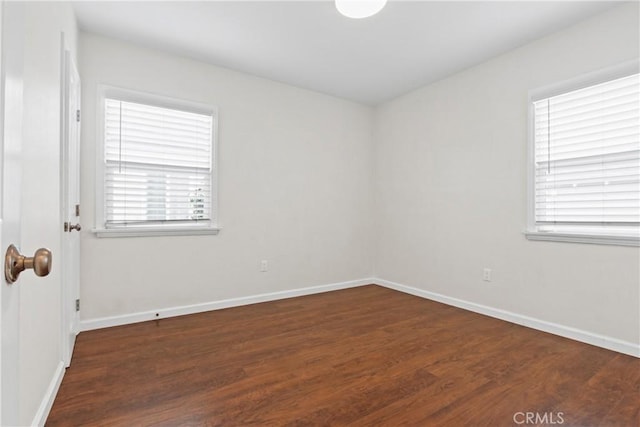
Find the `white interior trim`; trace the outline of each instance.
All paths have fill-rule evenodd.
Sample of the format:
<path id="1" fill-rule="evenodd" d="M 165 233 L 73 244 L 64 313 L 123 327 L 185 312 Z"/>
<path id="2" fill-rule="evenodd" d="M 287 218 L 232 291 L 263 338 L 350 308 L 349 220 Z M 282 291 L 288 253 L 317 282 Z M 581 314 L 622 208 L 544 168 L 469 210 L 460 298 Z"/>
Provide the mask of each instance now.
<path id="1" fill-rule="evenodd" d="M 603 348 L 640 358 L 640 344 L 633 343 L 551 322 L 546 321 L 507 311 L 459 299 L 381 279 L 375 278 L 373 283 L 392 289 L 467 310 L 527 327 Z"/>
<path id="2" fill-rule="evenodd" d="M 356 280 L 296 289 L 221 300 L 204 303 L 166 308 L 122 315 L 84 320 L 80 322 L 80 331 L 86 331 L 147 321 L 240 306 L 320 293 L 374 284 L 408 294 L 420 297 L 506 321 L 581 342 L 640 358 L 640 344 L 630 342 L 582 330 L 479 304 L 416 288 L 379 278 L 366 278 Z"/>
<path id="3" fill-rule="evenodd" d="M 54 402 L 62 381 L 65 371 L 65 367 L 63 361 L 60 361 L 56 369 L 49 385 L 44 395 L 40 405 L 31 424 L 33 426 L 44 426 Z"/>
<path id="4" fill-rule="evenodd" d="M 198 313 L 271 301 L 326 292 L 362 286 L 374 283 L 372 278 L 361 279 L 324 285 L 275 292 L 208 302 L 183 306 L 172 307 L 115 316 L 84 320 L 80 321 L 80 331 L 86 331 L 141 322 Z"/>
<path id="5" fill-rule="evenodd" d="M 163 236 L 180 236 L 203 235 L 217 235 L 221 228 L 207 226 L 207 227 L 188 225 L 190 226 L 158 227 L 133 227 L 113 228 L 109 229 L 103 228 L 98 228 L 91 230 L 98 238 L 122 237 L 140 237 Z"/>
<path id="6" fill-rule="evenodd" d="M 576 243 L 593 244 L 606 244 L 611 245 L 636 247 L 640 246 L 640 237 L 636 236 L 624 236 L 589 234 L 581 234 L 565 233 L 549 232 L 527 231 L 524 233 L 528 240 L 537 241 L 550 241 Z"/>

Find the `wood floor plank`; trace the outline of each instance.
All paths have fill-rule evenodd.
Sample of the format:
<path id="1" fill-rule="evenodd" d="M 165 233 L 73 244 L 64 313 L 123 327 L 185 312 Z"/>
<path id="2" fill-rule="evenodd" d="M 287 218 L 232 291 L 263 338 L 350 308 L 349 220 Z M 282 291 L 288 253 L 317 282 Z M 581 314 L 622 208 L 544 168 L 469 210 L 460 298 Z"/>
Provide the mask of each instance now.
<path id="1" fill-rule="evenodd" d="M 72 364 L 66 373 L 46 424 L 50 426 L 230 426 L 240 425 L 283 426 L 352 425 L 360 426 L 485 425 L 489 426 L 514 425 L 515 412 L 563 413 L 564 425 L 640 425 L 640 360 L 630 357 L 373 285 L 364 287 L 81 333 L 78 337 Z"/>

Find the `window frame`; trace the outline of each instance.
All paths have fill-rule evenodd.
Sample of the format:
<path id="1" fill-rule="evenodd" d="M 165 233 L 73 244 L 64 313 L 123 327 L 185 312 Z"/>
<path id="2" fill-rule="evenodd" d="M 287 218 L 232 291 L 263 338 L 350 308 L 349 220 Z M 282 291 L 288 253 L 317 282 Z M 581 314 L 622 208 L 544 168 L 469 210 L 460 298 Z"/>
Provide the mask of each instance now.
<path id="1" fill-rule="evenodd" d="M 107 85 L 99 84 L 97 93 L 96 130 L 95 203 L 95 227 L 92 231 L 98 237 L 131 237 L 164 236 L 210 235 L 217 235 L 220 229 L 218 222 L 218 113 L 217 107 L 206 104 L 172 98 L 164 96 Z M 212 115 L 211 154 L 211 218 L 208 224 L 155 224 L 132 226 L 125 226 L 110 228 L 106 227 L 105 202 L 105 102 L 107 98 L 165 108 L 185 111 L 193 113 Z"/>
<path id="2" fill-rule="evenodd" d="M 527 227 L 524 233 L 527 239 L 535 241 L 550 241 L 578 243 L 629 246 L 640 247 L 640 227 L 635 235 L 611 232 L 607 233 L 596 232 L 585 227 L 583 231 L 540 231 L 535 223 L 535 117 L 533 103 L 537 101 L 631 75 L 640 73 L 640 61 L 637 59 L 601 69 L 566 80 L 528 91 L 528 105 L 527 172 Z"/>

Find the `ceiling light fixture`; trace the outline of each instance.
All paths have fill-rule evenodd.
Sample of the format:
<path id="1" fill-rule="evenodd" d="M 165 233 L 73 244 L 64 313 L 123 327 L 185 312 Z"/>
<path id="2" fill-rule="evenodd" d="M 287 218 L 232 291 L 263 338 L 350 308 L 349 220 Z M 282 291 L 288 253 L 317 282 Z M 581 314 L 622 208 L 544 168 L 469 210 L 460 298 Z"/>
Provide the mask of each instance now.
<path id="1" fill-rule="evenodd" d="M 382 10 L 388 0 L 335 0 L 335 4 L 338 11 L 343 15 L 355 19 L 365 18 L 375 14 Z"/>

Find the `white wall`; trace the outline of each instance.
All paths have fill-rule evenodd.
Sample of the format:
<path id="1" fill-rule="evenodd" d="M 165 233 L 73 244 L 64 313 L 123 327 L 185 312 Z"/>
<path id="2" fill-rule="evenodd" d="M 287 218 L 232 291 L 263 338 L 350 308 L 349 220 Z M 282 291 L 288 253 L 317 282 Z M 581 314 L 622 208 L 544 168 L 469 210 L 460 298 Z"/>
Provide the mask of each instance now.
<path id="1" fill-rule="evenodd" d="M 529 241 L 522 235 L 526 225 L 527 91 L 638 57 L 638 4 L 628 4 L 382 105 L 372 112 L 368 107 L 90 34 L 80 35 L 80 71 L 83 81 L 82 195 L 83 213 L 81 290 L 82 320 L 87 320 L 370 277 L 375 277 L 631 343 L 640 343 L 640 254 L 637 248 Z M 216 105 L 220 112 L 220 225 L 224 228 L 218 236 L 126 238 L 97 239 L 90 230 L 95 220 L 95 109 L 97 85 L 103 83 Z M 491 284 L 481 281 L 484 266 L 494 270 Z M 269 273 L 258 272 L 261 258 L 270 261 Z"/>
<path id="2" fill-rule="evenodd" d="M 85 320 L 338 282 L 369 277 L 372 270 L 371 232 L 373 199 L 371 134 L 373 113 L 371 108 L 312 92 L 97 36 L 81 33 L 79 70 L 82 78 L 83 100 L 81 191 L 82 199 L 82 220 L 81 319 Z M 219 108 L 219 215 L 222 231 L 216 236 L 121 238 L 96 238 L 90 230 L 94 224 L 95 194 L 96 90 L 100 83 L 215 105 Z M 269 272 L 258 272 L 261 259 L 269 260 Z"/>
<path id="3" fill-rule="evenodd" d="M 639 57 L 638 7 L 636 3 L 623 6 L 382 105 L 376 110 L 375 121 L 377 242 L 375 260 L 376 276 L 402 284 L 637 344 L 640 340 L 640 253 L 638 248 L 528 241 L 523 234 L 526 225 L 527 95 L 529 90 Z M 493 269 L 493 282 L 482 281 L 483 266 Z"/>
<path id="4" fill-rule="evenodd" d="M 60 130 L 61 32 L 65 33 L 67 45 L 75 58 L 77 31 L 74 14 L 69 4 L 60 2 L 26 2 L 25 7 L 26 29 L 24 55 L 24 112 L 22 198 L 22 252 L 30 257 L 38 247 L 48 247 L 53 252 L 53 266 L 49 276 L 40 279 L 31 272 L 25 272 L 20 276 L 21 297 L 19 350 L 20 354 L 19 377 L 19 417 L 21 425 L 30 425 L 41 404 L 61 362 L 61 274 L 58 256 L 61 250 L 60 157 Z"/>

